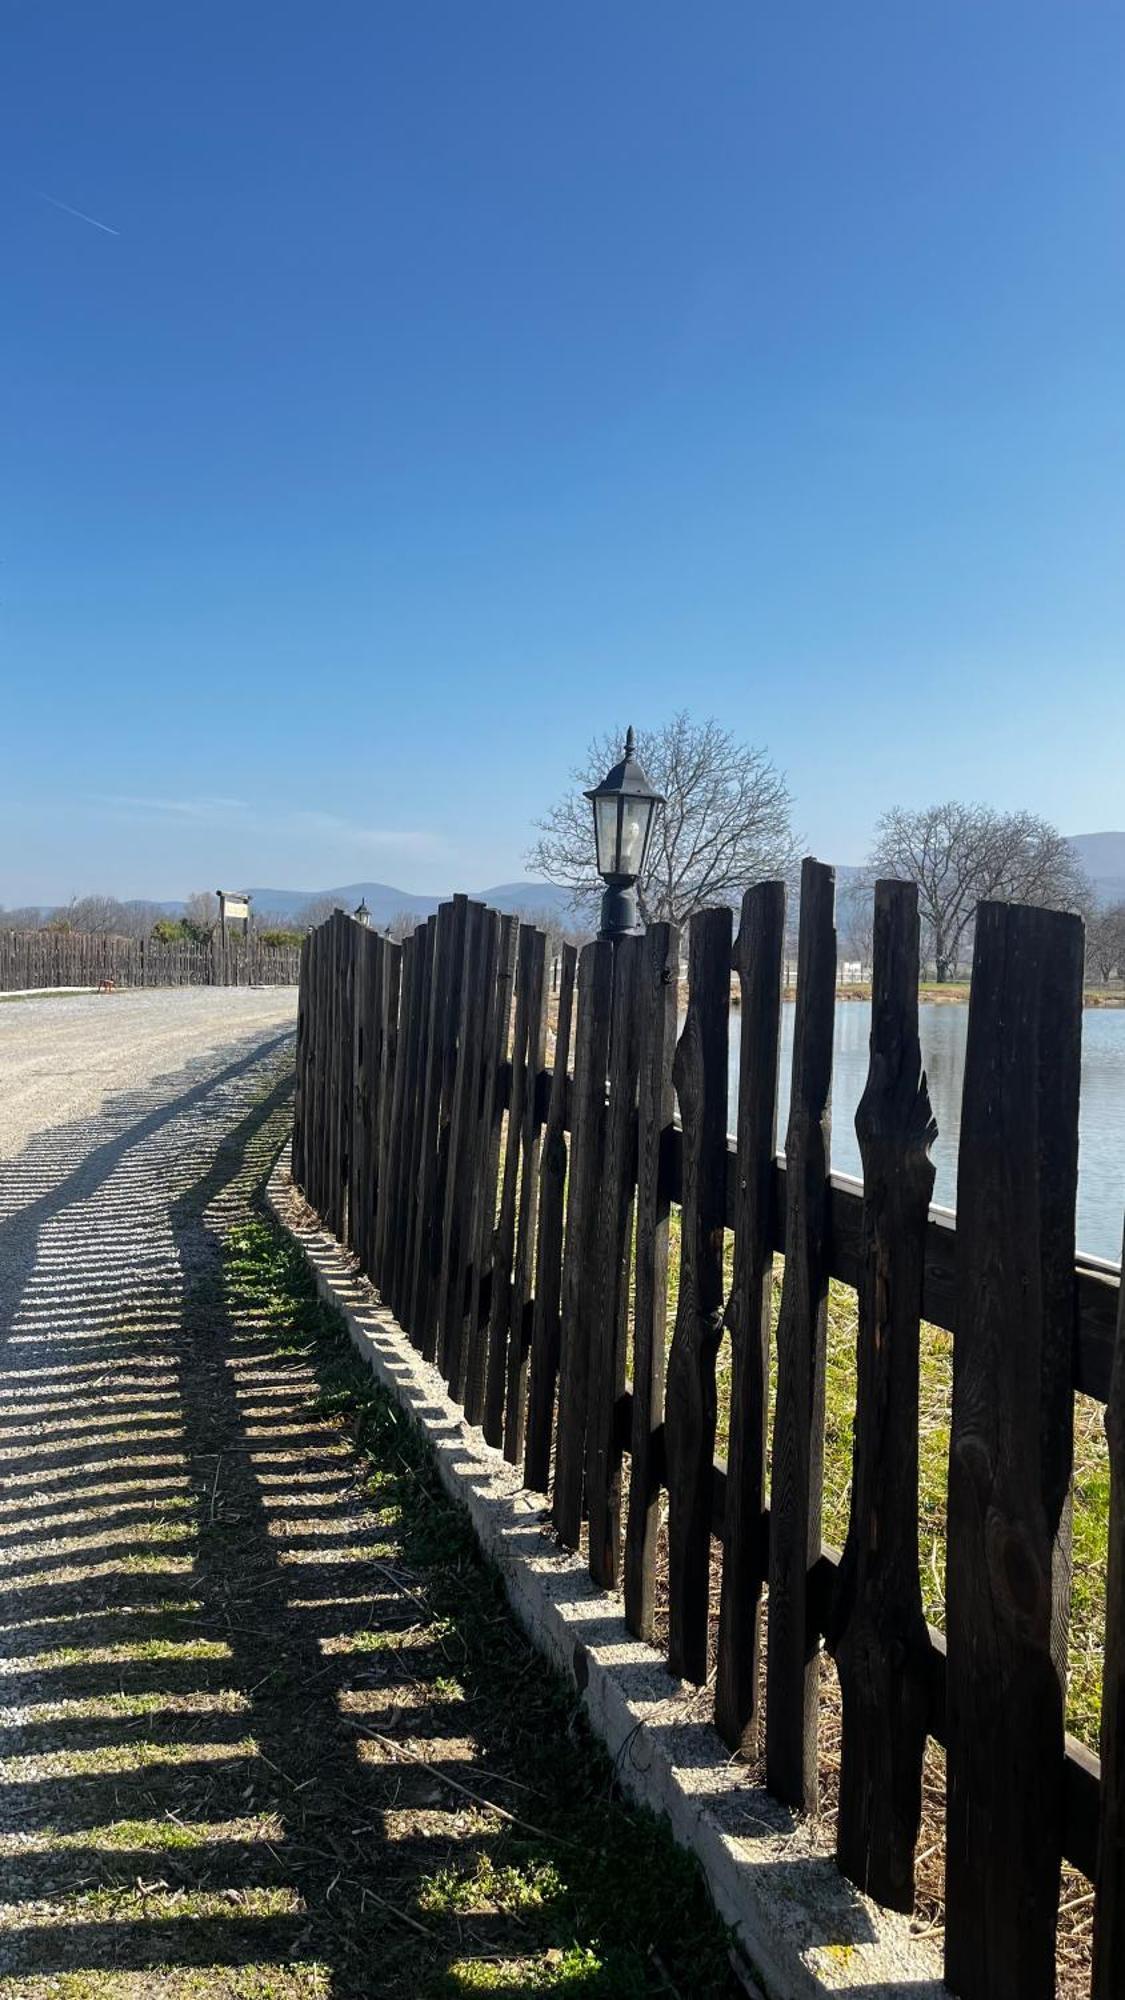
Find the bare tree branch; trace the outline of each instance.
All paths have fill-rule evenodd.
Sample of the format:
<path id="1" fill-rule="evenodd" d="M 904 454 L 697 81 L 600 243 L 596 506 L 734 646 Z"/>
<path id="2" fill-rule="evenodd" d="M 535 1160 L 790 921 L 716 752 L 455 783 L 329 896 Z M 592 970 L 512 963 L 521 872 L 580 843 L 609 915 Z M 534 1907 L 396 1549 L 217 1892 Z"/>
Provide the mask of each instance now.
<path id="1" fill-rule="evenodd" d="M 736 904 L 747 886 L 769 876 L 791 876 L 798 855 L 791 827 L 791 799 L 785 780 L 764 750 L 743 745 L 713 720 L 696 723 L 684 711 L 660 728 L 638 732 L 638 757 L 652 783 L 668 801 L 657 817 L 645 874 L 638 886 L 638 903 L 645 921 L 667 920 L 682 924 L 697 910 L 713 904 Z M 573 908 L 590 918 L 602 887 L 594 865 L 594 842 L 589 805 L 581 793 L 596 784 L 619 758 L 625 731 L 618 729 L 592 741 L 585 765 L 574 773 L 574 787 L 539 823 L 539 838 L 528 855 L 530 869 L 572 892 Z"/>

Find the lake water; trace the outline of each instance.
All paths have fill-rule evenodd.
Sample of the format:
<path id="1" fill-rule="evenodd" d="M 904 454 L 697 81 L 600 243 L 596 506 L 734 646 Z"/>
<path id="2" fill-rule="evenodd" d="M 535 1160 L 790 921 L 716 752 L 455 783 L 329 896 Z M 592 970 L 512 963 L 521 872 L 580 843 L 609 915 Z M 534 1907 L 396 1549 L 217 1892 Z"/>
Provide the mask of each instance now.
<path id="1" fill-rule="evenodd" d="M 1125 1211 L 1125 1009 L 1085 1009 L 1083 1016 L 1082 1080 L 1077 1238 L 1079 1250 L 1117 1263 L 1121 1256 L 1123 1215 Z M 956 1201 L 956 1163 L 968 1009 L 964 1003 L 921 1004 L 919 1011 L 920 1037 L 932 1104 L 940 1132 L 932 1153 L 937 1168 L 933 1202 L 953 1209 Z M 862 1170 L 853 1118 L 867 1077 L 870 1006 L 863 1001 L 844 1001 L 836 1006 L 831 1145 L 833 1170 L 859 1176 Z M 783 1148 L 790 1084 L 794 1007 L 789 1001 L 783 1007 L 778 1147 Z M 735 1129 L 739 1062 L 739 1014 L 733 1011 L 729 1128 Z"/>

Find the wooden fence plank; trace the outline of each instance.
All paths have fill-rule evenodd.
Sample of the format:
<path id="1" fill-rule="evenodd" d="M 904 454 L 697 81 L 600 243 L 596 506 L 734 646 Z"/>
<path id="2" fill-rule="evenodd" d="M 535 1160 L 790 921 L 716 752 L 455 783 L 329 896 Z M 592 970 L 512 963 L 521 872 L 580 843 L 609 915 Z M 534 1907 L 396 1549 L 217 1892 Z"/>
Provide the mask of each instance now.
<path id="1" fill-rule="evenodd" d="M 424 1091 L 436 926 L 436 917 L 431 917 L 415 934 L 415 993 L 404 1104 L 401 1197 L 401 1221 L 394 1245 L 392 1307 L 397 1317 L 409 1333 L 410 1296 L 413 1280 L 414 1244 L 418 1226 L 417 1180 L 421 1151 L 422 1108 Z"/>
<path id="2" fill-rule="evenodd" d="M 461 1368 L 470 1242 L 472 1195 L 472 1129 L 478 1088 L 483 1021 L 487 998 L 483 976 L 488 947 L 489 914 L 480 903 L 470 902 L 466 911 L 463 977 L 461 983 L 457 1037 L 458 1057 L 449 1131 L 447 1186 L 440 1268 L 437 1338 L 437 1359 L 443 1375 L 457 1381 Z"/>
<path id="3" fill-rule="evenodd" d="M 641 1041 L 639 1057 L 635 1290 L 629 1499 L 624 1556 L 625 1616 L 629 1629 L 651 1641 L 654 1623 L 657 1535 L 659 1525 L 662 1455 L 656 1444 L 663 1420 L 670 1208 L 665 1158 L 674 1120 L 673 1062 L 678 1022 L 680 940 L 678 930 L 665 923 L 650 925 L 643 941 L 639 1010 Z"/>
<path id="4" fill-rule="evenodd" d="M 378 1041 L 376 1066 L 377 1080 L 377 1117 L 373 1135 L 374 1155 L 374 1197 L 371 1205 L 370 1268 L 372 1278 L 377 1280 L 380 1252 L 380 1225 L 383 1212 L 393 1201 L 391 1178 L 391 1130 L 398 1062 L 399 1023 L 404 946 L 383 937 L 380 941 L 383 964 L 379 993 Z"/>
<path id="5" fill-rule="evenodd" d="M 717 1408 L 715 1362 L 722 1335 L 724 1294 L 723 1259 L 732 911 L 726 907 L 699 912 L 690 921 L 688 1010 L 672 1068 L 683 1128 L 683 1191 L 679 1295 L 668 1364 L 665 1407 L 665 1452 L 668 1495 L 669 1661 L 672 1672 L 699 1683 L 706 1681 L 707 1666 L 712 1477 Z"/>
<path id="6" fill-rule="evenodd" d="M 578 1006 L 560 1333 L 560 1363 L 555 1474 L 551 1516 L 561 1540 L 573 1549 L 580 1545 L 589 1379 L 589 1341 L 593 1305 L 590 1278 L 597 1233 L 612 993 L 612 943 L 599 939 L 583 948 L 578 964 Z"/>
<path id="7" fill-rule="evenodd" d="M 958 1322 L 954 1353 L 948 1516 L 947 1621 L 947 1844 L 946 1981 L 963 2000 L 1045 2000 L 1055 1992 L 1055 1931 L 1059 1896 L 1073 1436 L 1074 1248 L 1084 931 L 1080 919 L 1062 913 L 985 902 L 977 912 L 958 1166 Z"/>
<path id="8" fill-rule="evenodd" d="M 855 1122 L 864 1169 L 865 1261 L 859 1296 L 856 1409 L 850 1518 L 830 1636 L 843 1694 L 843 1740 L 836 1856 L 841 1870 L 883 1905 L 907 1911 L 913 1909 L 915 1848 L 922 1806 L 922 1773 L 927 1727 L 927 1636 L 919 1570 L 918 1525 L 919 1340 L 927 1217 L 934 1179 L 930 1149 L 936 1136 L 918 1037 L 919 929 L 917 888 L 912 884 L 884 880 L 875 887 L 870 1066 Z"/>
<path id="9" fill-rule="evenodd" d="M 440 1052 L 439 1097 L 432 1182 L 430 1191 L 425 1254 L 425 1283 L 419 1315 L 418 1336 L 423 1357 L 432 1363 L 437 1357 L 437 1324 L 441 1286 L 441 1253 L 448 1186 L 450 1132 L 456 1088 L 461 990 L 464 978 L 468 898 L 461 893 L 453 897 L 446 975 L 441 998 L 438 1028 Z"/>
<path id="10" fill-rule="evenodd" d="M 386 1146 L 384 1193 L 377 1212 L 374 1277 L 382 1295 L 388 1302 L 394 1266 L 394 1248 L 404 1226 L 403 1154 L 405 1093 L 410 1070 L 409 1045 L 416 1018 L 414 983 L 418 934 L 405 936 L 400 950 L 397 1013 L 391 1031 L 394 1037 L 395 1057 Z"/>
<path id="11" fill-rule="evenodd" d="M 486 1025 L 486 1038 L 482 1056 L 482 1086 L 478 1135 L 475 1149 L 478 1171 L 474 1189 L 473 1260 L 469 1283 L 468 1340 L 464 1402 L 466 1418 L 479 1425 L 484 1417 L 489 1331 L 493 1295 L 496 1200 L 504 1103 L 499 1076 L 507 1051 L 519 929 L 518 921 L 513 915 L 501 918 L 497 974 Z"/>
<path id="12" fill-rule="evenodd" d="M 547 1492 L 559 1357 L 564 1207 L 567 1160 L 566 1124 L 577 955 L 574 945 L 563 944 L 560 956 L 555 1041 L 549 1098 L 541 1152 L 529 1400 L 524 1467 L 524 1483 L 534 1492 Z"/>
<path id="13" fill-rule="evenodd" d="M 541 958 L 535 943 L 537 934 L 531 926 L 520 926 L 515 983 L 515 1015 L 512 1046 L 511 1085 L 504 1153 L 504 1175 L 493 1253 L 493 1275 L 482 1429 L 487 1441 L 499 1447 L 503 1443 L 508 1346 L 513 1334 L 513 1282 L 516 1239 L 518 1184 L 528 1096 L 534 1101 L 535 1077 L 530 1072 L 528 1038 L 532 1007 L 542 987 Z"/>
<path id="14" fill-rule="evenodd" d="M 534 928 L 529 953 L 525 1072 L 519 1130 L 520 1170 L 517 1221 L 510 1296 L 504 1420 L 504 1454 L 509 1463 L 520 1464 L 524 1455 L 529 1360 L 531 1348 L 536 1217 L 542 1128 L 540 1105 L 540 1080 L 545 1070 L 548 1003 L 546 935 Z"/>
<path id="15" fill-rule="evenodd" d="M 366 1206 L 371 1192 L 369 1155 L 371 1123 L 374 1103 L 372 1067 L 375 1055 L 372 1013 L 377 1005 L 376 937 L 357 923 L 353 943 L 352 1067 L 352 1120 L 349 1153 L 348 1212 L 350 1245 L 364 1268 Z"/>
<path id="16" fill-rule="evenodd" d="M 303 941 L 300 962 L 295 1060 L 293 1135 L 291 1155 L 291 1174 L 294 1185 L 300 1188 L 305 1186 L 305 1151 L 307 1134 L 308 1040 L 310 1021 L 309 971 L 310 942 L 307 936 Z"/>
<path id="17" fill-rule="evenodd" d="M 636 1166 L 639 1053 L 639 1002 L 642 938 L 626 936 L 615 943 L 609 1057 L 608 1099 L 595 1250 L 589 1374 L 589 1412 L 586 1443 L 586 1492 L 590 1573 L 605 1588 L 617 1588 L 621 1553 L 621 1446 L 616 1424 L 617 1401 L 625 1387 L 630 1261 Z"/>
<path id="18" fill-rule="evenodd" d="M 433 956 L 430 972 L 424 1060 L 419 1075 L 417 1172 L 413 1197 L 415 1208 L 412 1231 L 408 1330 L 415 1345 L 421 1347 L 429 1273 L 429 1237 L 438 1169 L 437 1140 L 444 1062 L 443 1032 L 448 988 L 454 912 L 451 901 L 440 906 L 435 920 Z"/>
<path id="19" fill-rule="evenodd" d="M 1125 1294 L 1119 1309 L 1116 1351 L 1110 1397 L 1105 1418 L 1110 1457 L 1109 1539 L 1101 1726 L 1101 1784 L 1091 2000 L 1118 2000 L 1125 1991 Z M 1125 1242 L 1121 1262 L 1125 1269 Z"/>
<path id="20" fill-rule="evenodd" d="M 817 1808 L 817 1733 L 819 1645 L 808 1618 L 808 1573 L 821 1551 L 827 1287 L 827 1208 L 833 1027 L 836 973 L 833 870 L 808 858 L 802 864 L 798 972 L 790 1108 L 786 1145 L 786 1208 L 785 1261 L 777 1333 L 777 1385 L 772 1458 L 766 1721 L 767 1785 L 780 1801 L 810 1812 Z"/>
<path id="21" fill-rule="evenodd" d="M 770 1209 L 776 1130 L 783 955 L 786 912 L 785 883 L 763 882 L 745 892 L 733 962 L 740 981 L 740 1059 L 737 1141 L 739 1169 L 732 1286 L 725 1317 L 731 1337 L 731 1398 L 724 1547 L 716 1680 L 715 1724 L 729 1746 L 749 1757 L 757 1752 L 762 1590 L 766 1572 L 762 1519 L 765 1497 L 772 1275 Z"/>

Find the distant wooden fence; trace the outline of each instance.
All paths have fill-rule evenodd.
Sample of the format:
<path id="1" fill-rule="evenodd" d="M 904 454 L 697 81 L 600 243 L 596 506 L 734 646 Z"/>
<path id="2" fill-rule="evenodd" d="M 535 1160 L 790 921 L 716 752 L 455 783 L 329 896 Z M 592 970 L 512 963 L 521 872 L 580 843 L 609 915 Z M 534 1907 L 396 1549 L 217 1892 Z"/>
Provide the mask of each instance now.
<path id="1" fill-rule="evenodd" d="M 732 1749 L 764 1749 L 768 1788 L 795 1808 L 816 1809 L 820 1642 L 836 1658 L 844 1706 L 837 1859 L 844 1872 L 885 1905 L 911 1908 L 926 1738 L 947 1752 L 946 1974 L 960 2000 L 1038 2000 L 1055 1992 L 1055 1935 L 1063 1856 L 1097 1882 L 1095 2000 L 1125 1995 L 1125 1349 L 1118 1279 L 1075 1258 L 1083 933 L 1077 917 L 988 904 L 978 914 L 961 1133 L 957 1225 L 930 1211 L 932 1122 L 917 1039 L 918 917 L 914 889 L 889 882 L 876 887 L 871 1063 L 857 1122 L 864 1169 L 863 1193 L 828 1176 L 836 944 L 832 871 L 811 860 L 803 868 L 791 1097 L 784 1160 L 774 1157 L 785 894 L 775 882 L 748 891 L 734 948 L 730 910 L 708 910 L 691 922 L 685 1025 L 678 1036 L 680 939 L 662 923 L 640 939 L 563 949 L 551 1063 L 544 935 L 458 897 L 399 947 L 338 913 L 306 941 L 301 964 L 293 1167 L 295 1182 L 358 1261 L 472 1420 L 550 1501 L 555 1529 L 604 1586 L 621 1586 L 629 1629 L 653 1636 L 662 1492 L 666 1496 L 669 1665 L 692 1682 L 708 1678 L 711 1538 L 723 1543 L 714 1720 Z M 1113 1470 L 1102 1763 L 1064 1734 L 1074 1390 L 1108 1401 Z M 948 1505 L 947 1638 L 924 1622 L 918 1547 L 919 1322 L 956 1330 Z M 842 1555 L 821 1545 L 828 1278 L 854 1285 L 860 1298 L 851 1523 Z M 728 1460 L 716 1465 L 716 1353 L 726 1327 L 734 1356 Z M 737 1139 L 726 1136 L 732 965 L 740 985 Z M 767 1504 L 771 1274 L 774 1253 L 784 1253 Z M 675 1329 L 665 1355 L 671 1204 L 682 1211 Z M 724 1231 L 733 1230 L 733 1285 L 724 1288 Z"/>
<path id="2" fill-rule="evenodd" d="M 109 981 L 121 987 L 199 985 L 271 985 L 297 983 L 301 954 L 297 946 L 270 946 L 255 942 L 229 946 L 225 953 L 217 940 L 212 945 L 164 944 L 152 939 L 129 939 L 84 933 L 45 930 L 29 932 L 0 931 L 0 993 L 62 987 L 91 987 Z"/>

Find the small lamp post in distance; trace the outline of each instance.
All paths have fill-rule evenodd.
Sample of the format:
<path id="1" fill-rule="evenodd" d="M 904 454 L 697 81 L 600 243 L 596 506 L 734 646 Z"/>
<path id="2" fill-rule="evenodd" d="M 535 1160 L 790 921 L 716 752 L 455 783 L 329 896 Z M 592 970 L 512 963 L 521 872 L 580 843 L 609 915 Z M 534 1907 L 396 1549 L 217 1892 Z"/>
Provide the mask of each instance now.
<path id="1" fill-rule="evenodd" d="M 637 907 L 636 882 L 643 872 L 657 811 L 666 801 L 650 784 L 636 756 L 635 734 L 631 726 L 627 732 L 623 758 L 611 769 L 599 784 L 585 793 L 593 807 L 597 869 L 606 884 L 602 899 L 599 937 L 605 941 L 644 934 Z"/>

